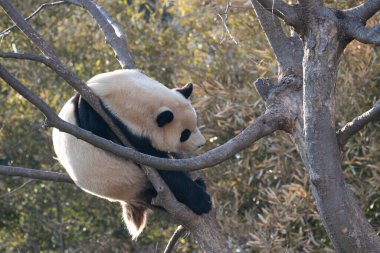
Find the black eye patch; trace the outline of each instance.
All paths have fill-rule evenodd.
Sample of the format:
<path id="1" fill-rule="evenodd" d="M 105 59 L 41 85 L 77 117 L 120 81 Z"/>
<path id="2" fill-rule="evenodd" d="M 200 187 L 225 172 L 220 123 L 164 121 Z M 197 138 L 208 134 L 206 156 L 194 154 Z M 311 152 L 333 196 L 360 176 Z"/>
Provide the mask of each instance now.
<path id="1" fill-rule="evenodd" d="M 191 135 L 191 131 L 188 129 L 184 129 L 186 130 L 182 131 L 180 139 L 180 142 L 184 142 L 189 139 L 190 135 Z"/>

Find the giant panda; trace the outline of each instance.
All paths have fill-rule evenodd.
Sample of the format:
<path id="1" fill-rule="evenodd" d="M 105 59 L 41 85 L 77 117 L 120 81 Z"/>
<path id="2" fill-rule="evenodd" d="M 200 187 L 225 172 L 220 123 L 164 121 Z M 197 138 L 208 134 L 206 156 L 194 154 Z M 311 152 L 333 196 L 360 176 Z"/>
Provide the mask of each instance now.
<path id="1" fill-rule="evenodd" d="M 143 153 L 163 158 L 169 158 L 169 152 L 180 153 L 188 153 L 205 144 L 205 139 L 197 126 L 197 115 L 192 105 L 188 99 L 192 92 L 192 83 L 177 89 L 169 89 L 160 83 L 150 78 L 138 70 L 118 70 L 100 74 L 90 79 L 87 83 L 90 89 L 101 99 L 103 107 L 123 133 L 133 147 Z M 141 169 L 140 165 L 130 160 L 122 158 L 100 149 L 69 134 L 54 129 L 52 134 L 54 149 L 58 159 L 76 184 L 86 192 L 108 200 L 120 202 L 123 210 L 123 217 L 127 227 L 133 239 L 137 238 L 146 224 L 147 208 L 152 200 L 157 194 Z M 160 170 L 159 173 L 173 193 L 177 200 L 185 204 L 195 213 L 199 215 L 210 212 L 212 206 L 210 198 L 206 191 L 206 187 L 202 179 L 192 180 L 185 172 L 180 172 Z M 105 122 L 78 93 L 65 104 L 59 114 L 62 119 L 109 140 L 121 144 Z"/>

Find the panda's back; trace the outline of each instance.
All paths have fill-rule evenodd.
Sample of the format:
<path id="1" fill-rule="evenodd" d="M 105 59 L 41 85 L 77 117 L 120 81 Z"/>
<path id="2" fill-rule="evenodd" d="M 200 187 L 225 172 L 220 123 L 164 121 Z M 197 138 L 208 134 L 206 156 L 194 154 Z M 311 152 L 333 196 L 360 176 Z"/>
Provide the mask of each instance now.
<path id="1" fill-rule="evenodd" d="M 69 134 L 60 131 L 54 128 L 53 131 L 53 143 L 55 151 L 60 162 L 77 185 L 89 193 L 114 201 L 124 201 L 133 202 L 147 183 L 145 176 L 139 168 L 132 162 L 116 156 L 110 153 L 95 147 Z M 62 119 L 72 124 L 77 125 L 77 121 L 75 116 L 76 104 L 73 97 L 66 103 L 59 114 Z"/>

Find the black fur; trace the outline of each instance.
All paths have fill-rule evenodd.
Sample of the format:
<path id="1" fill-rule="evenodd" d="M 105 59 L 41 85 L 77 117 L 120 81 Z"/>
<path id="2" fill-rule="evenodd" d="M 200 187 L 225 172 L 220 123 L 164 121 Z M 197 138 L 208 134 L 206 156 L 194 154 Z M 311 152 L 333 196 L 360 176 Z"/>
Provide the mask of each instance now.
<path id="1" fill-rule="evenodd" d="M 174 118 L 174 116 L 172 112 L 168 110 L 162 112 L 157 116 L 156 121 L 156 122 L 159 127 L 163 127 L 166 124 L 171 122 Z"/>
<path id="2" fill-rule="evenodd" d="M 185 87 L 180 88 L 176 88 L 175 90 L 180 93 L 187 99 L 189 98 L 192 93 L 193 89 L 193 84 L 191 83 L 189 83 L 184 86 Z"/>
<path id="3" fill-rule="evenodd" d="M 180 139 L 180 142 L 184 142 L 188 140 L 191 134 L 191 131 L 188 129 L 186 129 L 182 131 Z"/>
<path id="4" fill-rule="evenodd" d="M 159 170 L 160 175 L 171 190 L 178 201 L 185 204 L 194 212 L 198 214 L 208 213 L 212 207 L 210 196 L 206 193 L 206 184 L 200 179 L 194 181 L 186 174 L 182 172 Z M 78 93 L 74 98 L 73 102 L 75 106 L 75 116 L 79 127 L 87 130 L 99 136 L 117 143 L 122 144 L 105 122 Z M 134 148 L 143 153 L 162 158 L 169 158 L 169 154 L 167 152 L 159 151 L 153 147 L 149 139 L 135 135 L 114 115 L 111 112 L 104 104 L 103 107 L 108 114 L 123 133 Z M 158 194 L 151 185 L 146 189 L 142 189 L 142 194 L 145 201 L 147 197 L 149 201 Z"/>

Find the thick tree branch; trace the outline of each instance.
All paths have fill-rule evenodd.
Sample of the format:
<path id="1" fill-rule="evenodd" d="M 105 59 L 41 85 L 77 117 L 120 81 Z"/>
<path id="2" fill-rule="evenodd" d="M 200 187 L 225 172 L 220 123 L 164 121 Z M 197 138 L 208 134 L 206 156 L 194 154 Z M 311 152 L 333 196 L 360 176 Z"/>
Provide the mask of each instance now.
<path id="1" fill-rule="evenodd" d="M 32 102 L 30 92 L 24 86 L 15 79 L 2 67 L 2 76 L 11 86 L 15 88 L 19 87 L 20 93 L 40 109 L 48 119 L 48 123 L 62 131 L 66 132 L 92 144 L 97 147 L 107 150 L 115 154 L 158 169 L 189 171 L 190 170 L 198 170 L 206 167 L 213 166 L 231 157 L 240 151 L 248 147 L 257 140 L 281 128 L 281 116 L 269 111 L 258 119 L 240 134 L 223 145 L 215 149 L 193 158 L 180 160 L 176 159 L 170 160 L 142 154 L 131 148 L 124 147 L 103 139 L 79 128 L 63 121 L 44 103 L 34 95 Z M 80 78 L 65 68 L 56 55 L 54 51 L 46 41 L 24 20 L 7 0 L 1 0 L 0 4 L 23 32 L 32 40 L 47 57 L 51 68 L 55 71 L 79 92 L 94 109 L 103 117 L 125 146 L 128 146 L 128 142 L 121 132 L 114 124 L 107 114 L 103 110 L 99 100 Z"/>
<path id="2" fill-rule="evenodd" d="M 343 147 L 351 137 L 357 133 L 369 123 L 373 121 L 380 120 L 380 102 L 379 102 L 375 104 L 375 106 L 361 115 L 355 118 L 350 122 L 346 124 L 343 128 L 338 131 L 337 136 L 338 142 L 341 148 L 342 147 Z"/>
<path id="3" fill-rule="evenodd" d="M 45 3 L 41 5 L 30 15 L 24 20 L 28 20 L 32 18 L 36 15 L 42 10 L 47 7 L 53 7 L 58 5 L 67 4 L 67 2 L 63 1 L 56 1 L 58 2 L 49 3 Z M 14 25 L 12 25 L 12 26 L 8 28 L 1 32 L 0 33 L 0 37 L 2 37 L 6 35 L 13 29 L 18 26 Z"/>
<path id="4" fill-rule="evenodd" d="M 0 174 L 10 176 L 15 176 L 31 178 L 51 181 L 62 182 L 70 183 L 74 183 L 70 177 L 66 174 L 56 172 L 37 170 L 38 169 L 33 169 L 18 167 L 0 165 Z"/>
<path id="5" fill-rule="evenodd" d="M 187 229 L 181 225 L 180 225 L 173 234 L 168 243 L 164 251 L 164 253 L 171 253 L 174 248 L 175 245 L 179 238 L 185 233 L 186 233 Z"/>
<path id="6" fill-rule="evenodd" d="M 157 197 L 152 200 L 153 205 L 164 207 L 166 211 L 168 211 L 173 219 L 183 225 L 196 239 L 207 253 L 226 253 L 231 252 L 225 239 L 220 233 L 215 215 L 215 211 L 211 211 L 210 213 L 202 215 L 196 215 L 185 205 L 177 201 L 172 193 L 160 176 L 156 170 L 145 166 L 142 166 L 148 178 L 156 190 L 157 192 Z"/>
<path id="7" fill-rule="evenodd" d="M 366 28 L 359 20 L 351 19 L 345 19 L 343 23 L 342 21 L 342 26 L 346 35 L 353 39 L 355 39 L 362 43 L 367 44 L 380 45 L 380 24 L 378 24 L 371 28 Z"/>
<path id="8" fill-rule="evenodd" d="M 297 74 L 302 75 L 302 66 L 299 61 L 302 60 L 303 53 L 301 41 L 298 36 L 290 38 L 286 36 L 283 30 L 280 22 L 278 18 L 268 11 L 262 8 L 258 0 L 252 0 L 251 2 L 257 16 L 268 40 L 275 54 L 279 67 L 279 73 L 285 73 L 285 69 L 290 69 Z"/>
<path id="9" fill-rule="evenodd" d="M 134 63 L 133 57 L 127 46 L 125 35 L 123 31 L 107 12 L 100 6 L 94 2 L 89 0 L 69 0 L 65 1 L 81 6 L 89 12 L 96 21 L 101 29 L 103 30 L 107 44 L 109 44 L 114 51 L 117 58 L 123 69 L 132 69 L 136 68 L 135 61 Z"/>
<path id="10" fill-rule="evenodd" d="M 47 117 L 48 125 L 55 127 L 64 132 L 68 133 L 97 147 L 108 151 L 125 158 L 130 159 L 138 163 L 153 167 L 157 169 L 184 171 L 190 171 L 197 170 L 216 165 L 228 159 L 237 153 L 250 146 L 256 141 L 282 128 L 286 121 L 280 113 L 273 111 L 268 111 L 263 115 L 258 118 L 250 125 L 238 135 L 233 138 L 224 144 L 216 148 L 198 156 L 192 158 L 182 159 L 165 159 L 143 154 L 132 148 L 125 147 L 114 143 L 112 141 L 106 140 L 76 126 L 68 123 L 59 118 L 51 108 L 16 79 L 0 64 L 0 77 L 30 102 L 34 105 Z"/>
<path id="11" fill-rule="evenodd" d="M 367 20 L 371 18 L 374 14 L 380 10 L 380 1 L 378 0 L 368 0 L 359 6 L 343 11 L 351 17 L 358 18 L 362 24 L 365 24 Z"/>

